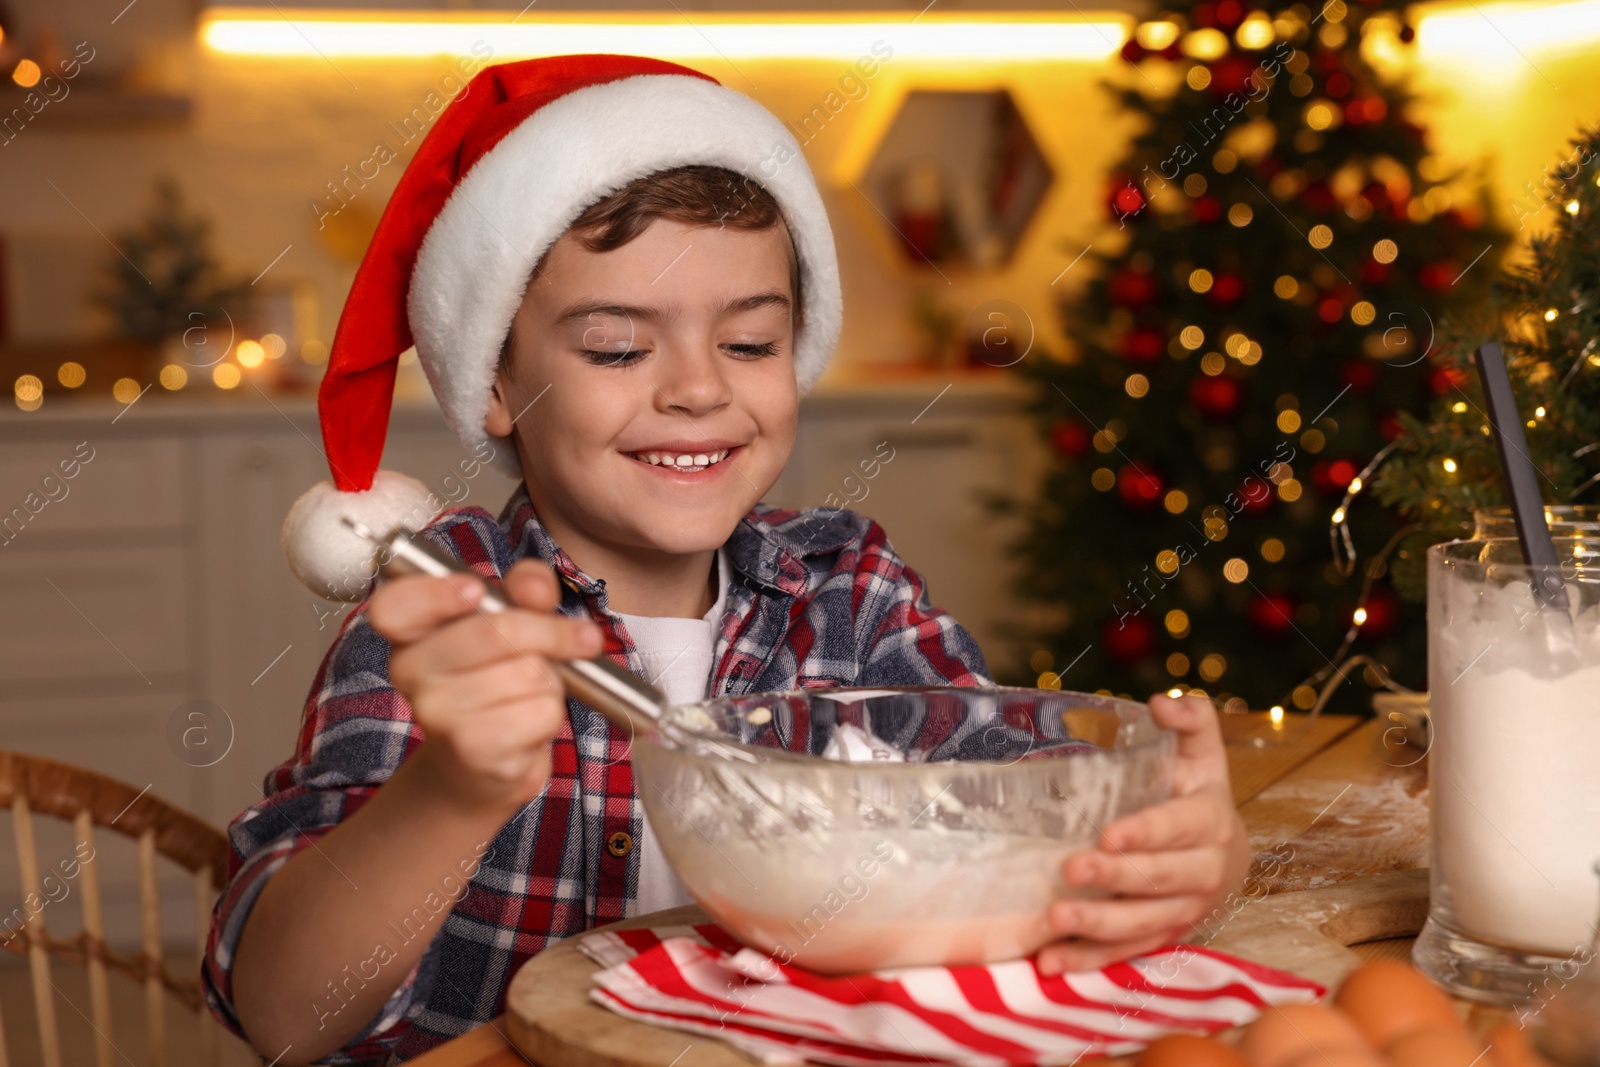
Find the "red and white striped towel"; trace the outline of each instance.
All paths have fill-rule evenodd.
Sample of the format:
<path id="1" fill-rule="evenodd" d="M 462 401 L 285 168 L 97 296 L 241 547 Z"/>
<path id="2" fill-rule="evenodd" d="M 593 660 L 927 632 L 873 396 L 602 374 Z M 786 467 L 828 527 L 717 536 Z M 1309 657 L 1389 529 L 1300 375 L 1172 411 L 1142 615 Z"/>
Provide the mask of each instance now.
<path id="1" fill-rule="evenodd" d="M 1085 1057 L 1127 1054 L 1170 1032 L 1213 1032 L 1252 1021 L 1267 1005 L 1320 1000 L 1326 988 L 1299 977 L 1193 945 L 1174 945 L 1092 972 L 1043 977 L 1031 959 L 987 965 L 907 968 L 831 977 L 775 962 L 769 955 L 743 945 L 714 923 L 592 934 L 582 938 L 578 949 L 601 965 L 591 997 L 623 1016 L 660 1026 L 716 1037 L 767 1063 L 815 1062 L 860 1067 L 906 1064 L 957 1064 L 969 1067 L 1072 1064 Z"/>

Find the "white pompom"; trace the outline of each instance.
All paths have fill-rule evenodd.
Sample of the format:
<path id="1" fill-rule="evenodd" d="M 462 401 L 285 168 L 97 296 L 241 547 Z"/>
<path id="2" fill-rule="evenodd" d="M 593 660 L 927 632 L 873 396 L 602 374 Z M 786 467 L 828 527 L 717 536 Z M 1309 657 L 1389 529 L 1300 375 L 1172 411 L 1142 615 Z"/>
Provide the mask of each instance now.
<path id="1" fill-rule="evenodd" d="M 415 531 L 427 525 L 442 510 L 438 501 L 420 481 L 396 472 L 383 470 L 376 472 L 371 489 L 358 492 L 339 492 L 330 481 L 319 482 L 300 497 L 289 510 L 281 536 L 290 567 L 298 579 L 319 596 L 341 601 L 359 601 L 366 596 L 373 578 L 374 545 L 342 523 L 343 516 L 362 523 L 379 534 L 387 534 L 400 525 Z"/>

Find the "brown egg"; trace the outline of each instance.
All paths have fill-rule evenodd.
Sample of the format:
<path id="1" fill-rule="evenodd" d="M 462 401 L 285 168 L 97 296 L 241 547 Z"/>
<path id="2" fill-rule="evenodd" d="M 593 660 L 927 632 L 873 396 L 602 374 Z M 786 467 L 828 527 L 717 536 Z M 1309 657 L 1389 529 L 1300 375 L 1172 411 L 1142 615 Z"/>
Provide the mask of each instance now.
<path id="1" fill-rule="evenodd" d="M 1454 1028 L 1428 1028 L 1416 1030 L 1395 1042 L 1387 1051 L 1390 1064 L 1394 1067 L 1471 1067 L 1484 1059 L 1484 1047 L 1470 1038 L 1458 1025 Z"/>
<path id="2" fill-rule="evenodd" d="M 1136 1062 L 1136 1067 L 1248 1067 L 1246 1060 L 1234 1047 L 1219 1039 L 1185 1034 L 1166 1036 L 1147 1046 Z"/>
<path id="3" fill-rule="evenodd" d="M 1332 1002 L 1346 1014 L 1374 1048 L 1387 1050 L 1398 1039 L 1424 1028 L 1454 1029 L 1464 1033 L 1465 1029 L 1449 998 L 1407 963 L 1394 960 L 1382 960 L 1365 964 L 1348 977 Z"/>
<path id="4" fill-rule="evenodd" d="M 1335 1052 L 1372 1052 L 1360 1033 L 1343 1015 L 1323 1005 L 1292 1004 L 1269 1008 L 1245 1032 L 1240 1048 L 1248 1062 L 1255 1067 L 1289 1067 L 1297 1060 L 1315 1053 L 1331 1056 Z"/>
<path id="5" fill-rule="evenodd" d="M 1548 1062 L 1533 1049 L 1528 1032 L 1517 1025 L 1514 1019 L 1508 1018 L 1495 1026 L 1486 1036 L 1491 1050 L 1486 1061 L 1494 1067 L 1548 1067 Z"/>
<path id="6" fill-rule="evenodd" d="M 1293 1061 L 1287 1067 L 1389 1067 L 1388 1062 L 1380 1057 L 1377 1053 L 1363 1049 L 1334 1049 L 1327 1052 L 1315 1051 Z"/>

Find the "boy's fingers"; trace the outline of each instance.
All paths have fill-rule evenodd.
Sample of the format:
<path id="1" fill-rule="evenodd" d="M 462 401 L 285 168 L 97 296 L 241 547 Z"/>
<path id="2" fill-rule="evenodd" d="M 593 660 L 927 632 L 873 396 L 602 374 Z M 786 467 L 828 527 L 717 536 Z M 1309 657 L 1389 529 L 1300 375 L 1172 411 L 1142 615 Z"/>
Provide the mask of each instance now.
<path id="1" fill-rule="evenodd" d="M 1210 898 L 1220 893 L 1227 874 L 1225 853 L 1216 846 L 1165 851 L 1117 854 L 1091 850 L 1070 855 L 1063 865 L 1065 883 L 1074 889 L 1091 888 L 1131 897 L 1144 897 L 1189 894 Z"/>
<path id="2" fill-rule="evenodd" d="M 1158 725 L 1178 731 L 1177 754 L 1180 763 L 1188 765 L 1187 784 L 1198 785 L 1207 782 L 1228 783 L 1226 753 L 1217 712 L 1208 699 L 1190 696 L 1177 698 L 1157 693 L 1149 701 L 1152 717 Z"/>
<path id="3" fill-rule="evenodd" d="M 445 710 L 444 715 L 447 719 L 461 712 L 472 713 L 504 702 L 549 695 L 561 691 L 560 680 L 552 665 L 541 656 L 512 656 L 460 674 L 433 673 L 424 675 L 412 696 L 414 706 Z"/>
<path id="4" fill-rule="evenodd" d="M 1095 971 L 1111 963 L 1134 957 L 1163 946 L 1176 938 L 1164 932 L 1141 939 L 1111 944 L 1083 941 L 1066 941 L 1049 944 L 1039 950 L 1036 961 L 1040 971 L 1047 977 L 1067 972 Z"/>
<path id="5" fill-rule="evenodd" d="M 577 619 L 520 609 L 489 615 L 476 615 L 447 623 L 428 639 L 404 650 L 405 671 L 415 677 L 442 674 L 457 675 L 478 670 L 490 664 L 532 656 L 545 656 L 557 659 L 589 658 L 599 654 L 603 645 L 599 628 L 590 618 Z"/>
<path id="6" fill-rule="evenodd" d="M 1124 816 L 1106 825 L 1101 836 L 1100 847 L 1113 853 L 1151 851 L 1224 843 L 1237 817 L 1230 796 L 1218 788 L 1210 787 Z"/>
<path id="7" fill-rule="evenodd" d="M 537 611 L 552 611 L 560 602 L 559 582 L 552 568 L 541 560 L 524 558 L 515 562 L 503 578 L 504 591 L 513 604 Z"/>
<path id="8" fill-rule="evenodd" d="M 458 574 L 443 576 L 409 574 L 386 580 L 372 595 L 367 606 L 368 620 L 376 631 L 394 643 L 403 644 L 417 640 L 444 623 L 474 611 L 483 591 L 482 581 L 476 575 Z"/>
<path id="9" fill-rule="evenodd" d="M 1057 900 L 1051 904 L 1048 915 L 1051 930 L 1058 934 L 1109 944 L 1155 937 L 1172 937 L 1175 931 L 1184 930 L 1203 913 L 1201 898 L 1186 896 L 1141 899 L 1081 899 Z"/>

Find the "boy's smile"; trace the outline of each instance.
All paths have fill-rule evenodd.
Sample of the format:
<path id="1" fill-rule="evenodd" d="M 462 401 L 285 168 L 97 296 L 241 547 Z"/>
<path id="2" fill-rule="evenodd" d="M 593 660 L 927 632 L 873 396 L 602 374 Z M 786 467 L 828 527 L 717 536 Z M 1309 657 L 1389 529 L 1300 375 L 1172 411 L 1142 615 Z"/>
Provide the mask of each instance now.
<path id="1" fill-rule="evenodd" d="M 636 237 L 612 251 L 593 253 L 570 231 L 553 245 L 516 315 L 509 344 L 509 369 L 499 373 L 486 424 L 489 434 L 514 436 L 531 499 L 545 527 L 584 570 L 606 577 L 643 567 L 656 573 L 674 557 L 693 557 L 704 564 L 782 472 L 793 445 L 798 401 L 793 355 L 794 299 L 788 231 L 781 225 L 755 231 L 655 219 Z"/>

